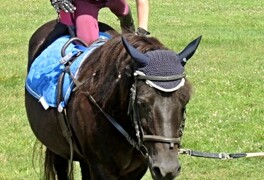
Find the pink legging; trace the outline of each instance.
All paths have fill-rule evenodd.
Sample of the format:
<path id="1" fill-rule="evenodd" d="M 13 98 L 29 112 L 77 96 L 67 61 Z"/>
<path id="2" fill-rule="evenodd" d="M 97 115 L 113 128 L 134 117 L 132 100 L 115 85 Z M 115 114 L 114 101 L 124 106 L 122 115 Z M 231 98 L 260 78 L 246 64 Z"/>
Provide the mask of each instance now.
<path id="1" fill-rule="evenodd" d="M 90 44 L 96 40 L 97 40 L 99 36 L 98 17 L 99 10 L 102 8 L 107 7 L 117 16 L 123 16 L 128 14 L 129 12 L 129 6 L 125 0 L 102 0 L 98 2 L 90 0 L 74 0 L 74 4 L 76 7 L 76 11 L 73 13 L 67 13 L 63 11 L 60 12 L 60 22 L 67 25 L 72 26 L 76 26 L 76 36 L 83 40 L 88 44 Z"/>

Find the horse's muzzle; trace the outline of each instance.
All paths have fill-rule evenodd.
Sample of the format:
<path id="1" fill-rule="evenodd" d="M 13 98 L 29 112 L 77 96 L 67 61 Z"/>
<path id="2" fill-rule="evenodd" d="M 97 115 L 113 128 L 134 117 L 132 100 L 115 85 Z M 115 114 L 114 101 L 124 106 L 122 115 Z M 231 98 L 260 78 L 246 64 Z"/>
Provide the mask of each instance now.
<path id="1" fill-rule="evenodd" d="M 165 152 L 158 155 L 159 156 L 149 157 L 149 166 L 151 174 L 153 179 L 158 180 L 172 180 L 176 178 L 179 174 L 181 169 L 181 166 L 178 159 L 178 155 L 174 156 L 175 157 L 167 156 L 169 155 Z"/>

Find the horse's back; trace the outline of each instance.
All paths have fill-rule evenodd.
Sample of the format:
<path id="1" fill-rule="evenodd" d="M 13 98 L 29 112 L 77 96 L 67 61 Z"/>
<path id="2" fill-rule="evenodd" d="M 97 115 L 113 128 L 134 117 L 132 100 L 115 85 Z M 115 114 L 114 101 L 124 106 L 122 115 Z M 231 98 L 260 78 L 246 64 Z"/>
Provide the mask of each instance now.
<path id="1" fill-rule="evenodd" d="M 46 23 L 37 29 L 31 37 L 29 41 L 28 52 L 28 70 L 27 68 L 28 72 L 33 61 L 44 49 L 50 45 L 53 41 L 61 36 L 68 34 L 68 31 L 66 26 L 60 23 L 58 23 L 54 20 L 53 20 Z"/>

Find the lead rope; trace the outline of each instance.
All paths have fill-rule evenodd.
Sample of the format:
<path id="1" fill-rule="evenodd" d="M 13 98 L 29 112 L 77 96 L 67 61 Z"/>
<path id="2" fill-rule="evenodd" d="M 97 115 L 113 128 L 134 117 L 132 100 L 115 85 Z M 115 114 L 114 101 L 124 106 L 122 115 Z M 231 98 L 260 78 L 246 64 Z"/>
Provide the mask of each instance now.
<path id="1" fill-rule="evenodd" d="M 211 158 L 216 159 L 227 160 L 240 158 L 245 157 L 259 157 L 264 156 L 264 152 L 246 153 L 218 153 L 204 152 L 196 151 L 189 149 L 179 149 L 179 154 L 182 154 L 195 157 Z M 181 132 L 180 130 L 181 135 L 180 135 L 182 138 L 184 130 L 185 126 L 186 114 L 186 110 L 185 108 L 184 117 L 181 126 Z"/>
<path id="2" fill-rule="evenodd" d="M 182 154 L 195 157 L 211 158 L 216 159 L 227 160 L 240 158 L 245 157 L 259 157 L 264 156 L 264 152 L 246 153 L 218 153 L 204 152 L 196 151 L 189 149 L 179 149 L 179 154 Z M 181 126 L 181 132 L 180 130 L 181 135 L 180 135 L 182 138 L 184 130 L 185 126 L 186 114 L 186 110 L 185 108 L 184 117 Z"/>
<path id="3" fill-rule="evenodd" d="M 180 149 L 179 152 L 179 154 L 185 154 L 190 156 L 199 157 L 209 158 L 225 160 L 240 158 L 245 157 L 259 157 L 264 156 L 264 152 L 246 153 L 218 153 L 202 152 L 196 151 L 189 149 Z"/>

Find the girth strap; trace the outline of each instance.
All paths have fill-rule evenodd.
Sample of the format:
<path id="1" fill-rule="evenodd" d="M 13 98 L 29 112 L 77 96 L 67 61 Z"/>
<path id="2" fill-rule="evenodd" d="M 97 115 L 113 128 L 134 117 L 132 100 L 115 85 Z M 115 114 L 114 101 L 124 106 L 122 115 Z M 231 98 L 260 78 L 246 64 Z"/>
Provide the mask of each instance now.
<path id="1" fill-rule="evenodd" d="M 59 112 L 58 117 L 59 122 L 62 132 L 63 135 L 67 142 L 68 142 L 70 150 L 70 158 L 68 162 L 68 178 L 70 175 L 72 170 L 73 154 L 73 141 L 72 132 L 70 126 L 66 117 L 67 115 L 65 111 L 66 111 L 65 108 L 63 112 Z"/>
<path id="2" fill-rule="evenodd" d="M 74 140 L 74 139 L 70 123 L 68 119 L 66 108 L 62 107 L 59 111 L 58 115 L 58 119 L 62 132 L 63 135 L 67 142 L 68 142 L 70 150 L 70 158 L 68 162 L 68 176 L 69 178 L 72 170 L 74 148 L 80 157 L 83 157 L 82 154 L 79 149 L 78 146 Z M 82 83 L 81 83 L 72 76 L 70 72 L 70 65 L 66 63 L 65 67 L 64 71 L 63 71 L 58 80 L 57 93 L 57 103 L 58 107 L 60 107 L 60 103 L 64 101 L 63 96 L 63 85 L 65 74 L 68 73 L 72 79 L 75 84 L 75 89 L 82 85 Z"/>
<path id="3" fill-rule="evenodd" d="M 71 126 L 68 117 L 66 108 L 63 106 L 61 106 L 61 103 L 64 102 L 63 93 L 63 85 L 64 79 L 66 72 L 71 78 L 75 85 L 75 87 L 73 91 L 80 87 L 83 84 L 73 77 L 70 71 L 70 66 L 73 61 L 84 51 L 85 51 L 87 46 L 85 42 L 80 39 L 76 37 L 74 37 L 67 41 L 61 50 L 61 56 L 63 57 L 61 63 L 65 65 L 64 69 L 58 80 L 57 91 L 57 100 L 58 110 L 59 112 L 57 117 L 62 131 L 62 133 L 69 145 L 70 151 L 70 158 L 68 162 L 68 176 L 69 178 L 72 170 L 73 156 L 74 150 L 80 157 L 80 158 L 84 159 L 80 149 L 78 145 L 79 145 L 78 140 L 74 138 Z M 82 44 L 83 46 L 78 45 L 74 45 L 80 50 L 76 53 L 74 53 L 68 57 L 66 54 L 66 50 L 69 45 L 76 41 Z"/>
<path id="4" fill-rule="evenodd" d="M 73 154 L 73 143 L 72 134 L 69 122 L 67 118 L 67 116 L 66 109 L 63 109 L 63 111 L 58 113 L 58 118 L 60 126 L 61 127 L 62 133 L 69 145 L 70 151 L 70 159 L 68 162 L 68 176 L 69 178 L 72 170 Z M 63 72 L 60 76 L 58 80 L 57 95 L 57 102 L 58 106 L 63 99 L 62 90 L 64 77 L 66 72 Z"/>

